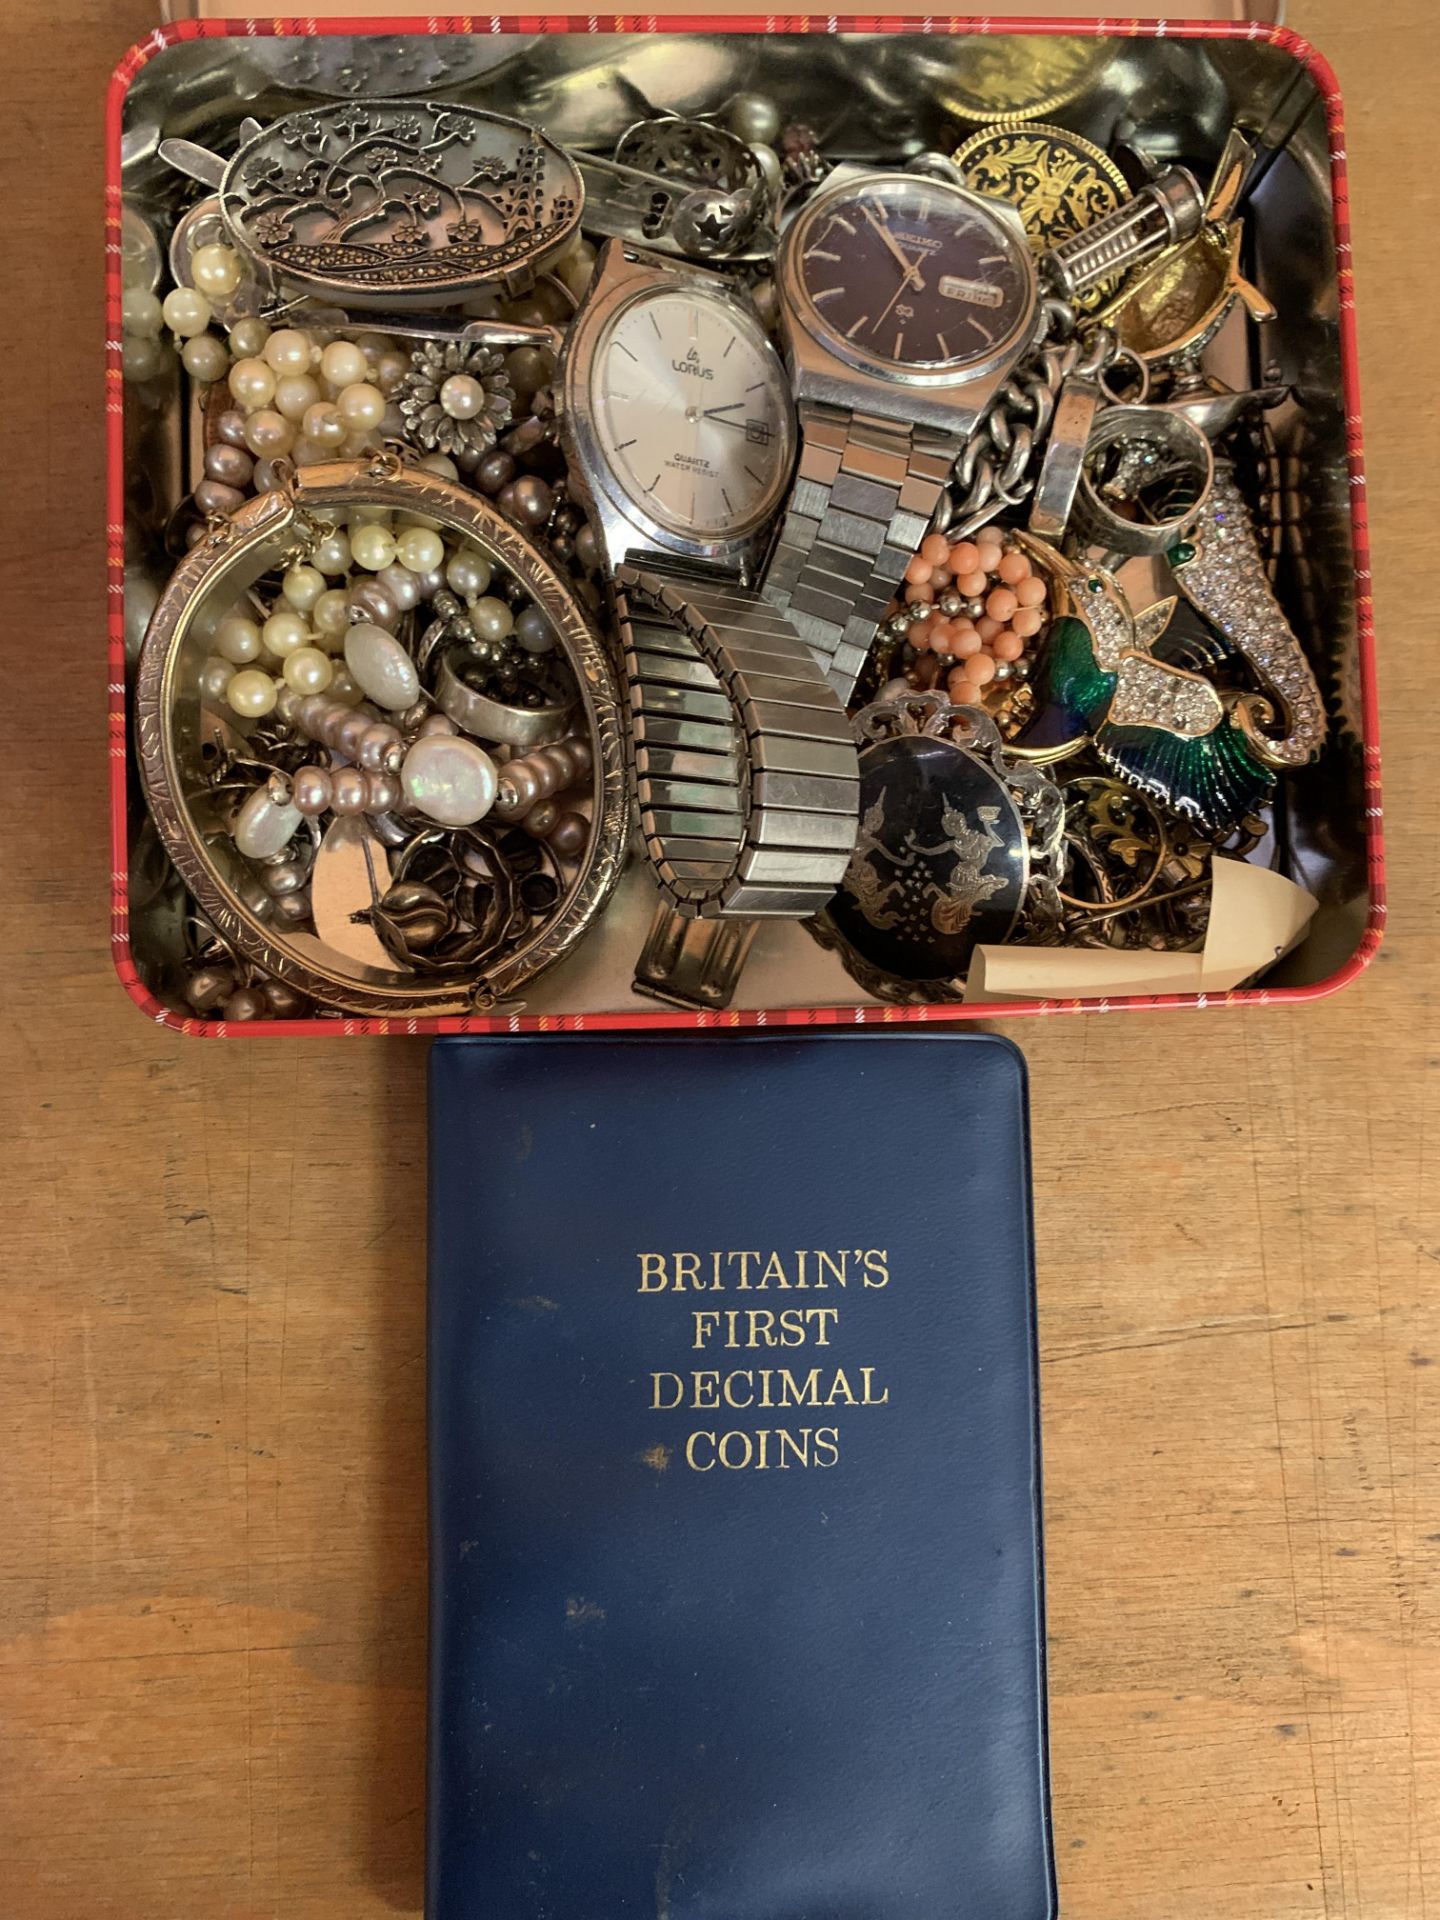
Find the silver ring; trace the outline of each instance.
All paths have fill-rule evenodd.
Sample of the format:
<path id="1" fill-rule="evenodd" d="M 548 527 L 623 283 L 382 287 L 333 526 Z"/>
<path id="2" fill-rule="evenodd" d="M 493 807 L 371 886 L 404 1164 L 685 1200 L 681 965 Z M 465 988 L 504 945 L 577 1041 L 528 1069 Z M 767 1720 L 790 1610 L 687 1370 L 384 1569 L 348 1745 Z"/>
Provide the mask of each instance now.
<path id="1" fill-rule="evenodd" d="M 1186 534 L 1209 498 L 1214 482 L 1214 456 L 1205 434 L 1183 417 L 1156 406 L 1113 406 L 1099 413 L 1085 450 L 1071 524 L 1071 546 L 1082 549 L 1099 549 L 1106 562 L 1140 556 L 1158 557 L 1165 554 Z M 1187 484 L 1183 509 L 1160 520 L 1130 518 L 1097 491 L 1091 472 L 1098 455 L 1126 443 L 1157 448 L 1176 466 L 1186 470 Z"/>
<path id="2" fill-rule="evenodd" d="M 1035 488 L 1029 522 L 1030 533 L 1057 543 L 1069 523 L 1081 477 L 1084 458 L 1102 396 L 1101 387 L 1095 382 L 1072 375 L 1062 387 Z"/>
<path id="3" fill-rule="evenodd" d="M 464 731 L 482 740 L 527 750 L 558 741 L 565 733 L 574 708 L 569 703 L 524 707 L 504 703 L 478 691 L 459 676 L 451 662 L 452 650 L 441 658 L 436 681 L 436 698 L 442 710 Z"/>

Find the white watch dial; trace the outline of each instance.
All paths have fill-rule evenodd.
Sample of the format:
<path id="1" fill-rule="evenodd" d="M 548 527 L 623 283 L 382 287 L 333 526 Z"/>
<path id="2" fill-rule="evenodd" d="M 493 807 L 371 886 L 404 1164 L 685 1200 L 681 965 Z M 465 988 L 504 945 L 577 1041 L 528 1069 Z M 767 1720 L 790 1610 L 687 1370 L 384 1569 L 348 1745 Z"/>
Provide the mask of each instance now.
<path id="1" fill-rule="evenodd" d="M 755 528 L 777 507 L 789 476 L 794 441 L 792 405 L 784 369 L 758 321 L 703 289 L 683 286 L 646 292 L 620 310 L 602 339 L 595 357 L 589 397 L 599 446 L 623 492 L 652 520 L 671 531 L 703 541 L 731 540 Z"/>

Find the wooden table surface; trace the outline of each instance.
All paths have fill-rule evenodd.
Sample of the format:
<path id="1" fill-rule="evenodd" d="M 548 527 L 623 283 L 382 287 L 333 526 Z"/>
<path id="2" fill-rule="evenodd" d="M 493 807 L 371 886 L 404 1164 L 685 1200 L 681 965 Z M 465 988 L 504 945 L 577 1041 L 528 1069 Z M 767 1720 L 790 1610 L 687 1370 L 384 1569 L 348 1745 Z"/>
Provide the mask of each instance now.
<path id="1" fill-rule="evenodd" d="M 422 1888 L 424 1644 L 422 1043 L 201 1044 L 147 1026 L 112 979 L 107 943 L 101 433 L 101 96 L 112 60 L 154 22 L 150 0 L 9 0 L 0 93 L 5 623 L 3 989 L 6 1240 L 0 1290 L 0 1910 L 3 1920 L 354 1920 L 418 1912 Z M 1432 1143 L 1439 1136 L 1435 590 L 1425 585 L 1440 458 L 1435 381 L 1440 43 L 1432 0 L 1293 0 L 1292 22 L 1328 52 L 1347 91 L 1382 673 L 1393 909 L 1388 945 L 1359 986 L 1315 1008 L 1018 1023 L 1033 1075 L 1044 1370 L 1055 1815 L 1067 1920 L 1396 1920 L 1440 1911 L 1440 1239 Z"/>

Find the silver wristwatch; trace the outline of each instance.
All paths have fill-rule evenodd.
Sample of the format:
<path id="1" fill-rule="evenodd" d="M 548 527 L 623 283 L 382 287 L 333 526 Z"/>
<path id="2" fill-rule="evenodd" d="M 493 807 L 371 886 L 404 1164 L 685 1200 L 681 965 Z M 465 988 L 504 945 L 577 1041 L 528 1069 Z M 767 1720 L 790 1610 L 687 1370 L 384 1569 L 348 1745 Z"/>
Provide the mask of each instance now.
<path id="1" fill-rule="evenodd" d="M 777 266 L 777 286 L 800 422 L 801 444 L 795 485 L 763 581 L 764 595 L 789 616 L 842 701 L 850 698 L 882 617 L 926 531 L 956 457 L 1013 366 L 1031 343 L 1038 310 L 1036 272 L 1020 220 L 1010 207 L 938 178 L 840 167 L 797 215 L 785 234 Z"/>
<path id="2" fill-rule="evenodd" d="M 647 859 L 672 908 L 687 917 L 748 919 L 812 914 L 827 900 L 845 871 L 856 833 L 859 767 L 843 709 L 795 628 L 752 585 L 768 531 L 793 469 L 795 433 L 788 378 L 753 309 L 724 277 L 611 242 L 602 251 L 592 289 L 568 336 L 558 383 L 564 449 L 604 551 L 631 700 L 630 765 Z"/>

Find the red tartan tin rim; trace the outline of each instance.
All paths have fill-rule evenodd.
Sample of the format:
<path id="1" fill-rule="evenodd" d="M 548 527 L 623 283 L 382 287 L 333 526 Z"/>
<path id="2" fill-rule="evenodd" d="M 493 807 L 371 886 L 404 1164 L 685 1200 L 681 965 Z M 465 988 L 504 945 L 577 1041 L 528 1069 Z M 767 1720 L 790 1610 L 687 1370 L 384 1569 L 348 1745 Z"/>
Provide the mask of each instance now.
<path id="1" fill-rule="evenodd" d="M 158 1024 L 186 1033 L 219 1038 L 237 1035 L 471 1034 L 772 1027 L 877 1026 L 1051 1014 L 1301 1003 L 1322 999 L 1353 982 L 1375 957 L 1384 933 L 1386 904 L 1370 544 L 1360 402 L 1347 164 L 1342 96 L 1330 64 L 1300 36 L 1286 27 L 1259 22 L 1015 19 L 952 17 L 792 15 L 475 15 L 353 20 L 290 18 L 184 21 L 157 29 L 122 58 L 112 76 L 106 107 L 106 363 L 108 688 L 112 858 L 112 955 L 121 983 L 140 1009 Z M 313 1019 L 229 1024 L 184 1016 L 161 1005 L 138 977 L 129 939 L 127 800 L 128 737 L 125 688 L 123 505 L 123 396 L 121 362 L 121 135 L 124 101 L 137 72 L 172 45 L 201 38 L 398 34 L 775 34 L 906 33 L 919 35 L 1056 33 L 1123 38 L 1242 39 L 1269 44 L 1294 58 L 1311 78 L 1325 103 L 1329 138 L 1339 305 L 1339 329 L 1353 532 L 1369 908 L 1360 944 L 1340 968 L 1323 981 L 1305 986 L 1243 989 L 1217 995 L 1183 994 L 909 1007 L 878 1005 L 687 1013 L 677 1010 L 538 1015 L 521 1012 L 431 1019 Z"/>

